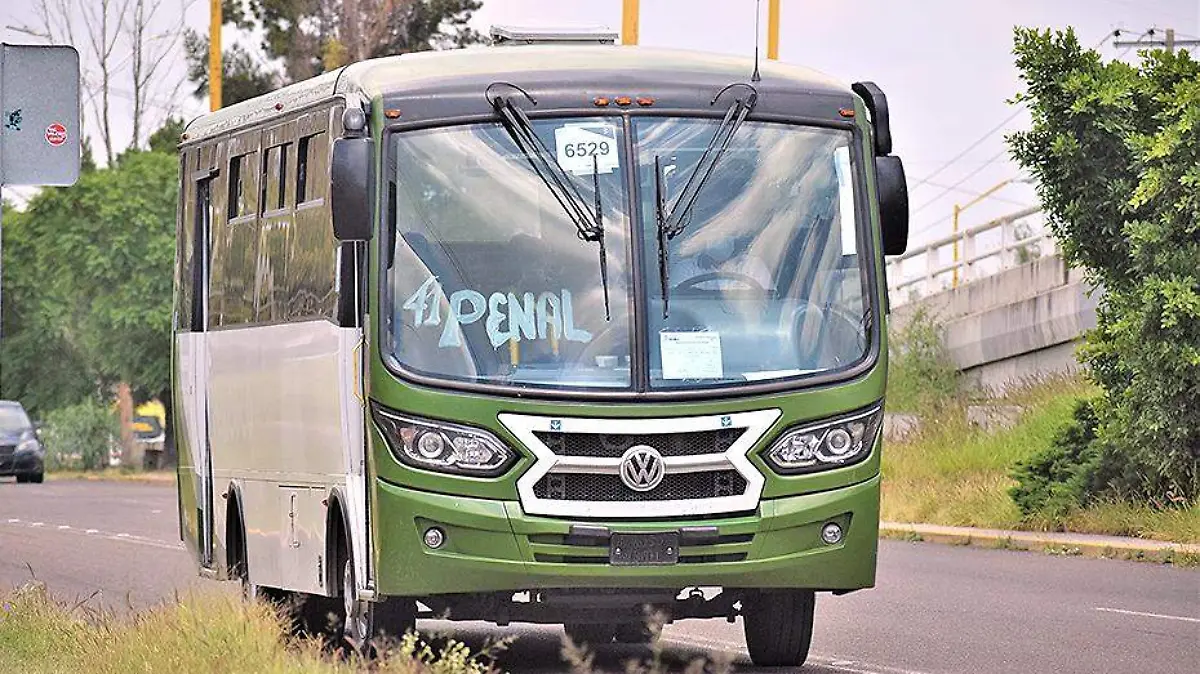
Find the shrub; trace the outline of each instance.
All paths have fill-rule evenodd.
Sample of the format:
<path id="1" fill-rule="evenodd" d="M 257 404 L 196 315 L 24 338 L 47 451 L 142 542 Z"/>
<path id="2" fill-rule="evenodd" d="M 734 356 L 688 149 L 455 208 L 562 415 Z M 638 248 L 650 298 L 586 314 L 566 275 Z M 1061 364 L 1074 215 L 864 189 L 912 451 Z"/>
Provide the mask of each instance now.
<path id="1" fill-rule="evenodd" d="M 1050 446 L 1017 463 L 1011 475 L 1019 483 L 1010 489 L 1010 495 L 1025 517 L 1060 518 L 1084 504 L 1095 491 L 1094 483 L 1099 456 L 1096 440 L 1097 419 L 1092 400 L 1077 401 L 1073 413 L 1073 420 L 1056 434 Z"/>
<path id="2" fill-rule="evenodd" d="M 47 467 L 52 470 L 63 468 L 81 468 L 85 470 L 95 470 L 105 467 L 108 461 L 110 444 L 118 432 L 118 422 L 114 414 L 100 403 L 91 400 L 53 411 L 46 416 Z"/>
<path id="3" fill-rule="evenodd" d="M 1105 459 L 1112 490 L 1134 493 L 1152 503 L 1189 502 L 1200 498 L 1200 358 L 1200 158 L 1200 64 L 1185 51 L 1143 50 L 1139 64 L 1103 60 L 1096 51 L 1081 48 L 1073 31 L 1057 32 L 1018 28 L 1014 52 L 1026 90 L 1016 98 L 1031 110 L 1032 127 L 1009 138 L 1014 159 L 1035 177 L 1048 224 L 1060 242 L 1066 261 L 1085 270 L 1090 281 L 1104 288 L 1097 312 L 1097 328 L 1088 334 L 1082 358 L 1105 394 L 1095 407 L 1095 456 Z"/>
<path id="4" fill-rule="evenodd" d="M 944 344 L 942 327 L 925 306 L 918 306 L 903 327 L 892 332 L 889 341 L 889 375 L 886 393 L 888 408 L 899 411 L 917 412 L 939 407 L 956 396 L 961 389 L 961 377 Z"/>

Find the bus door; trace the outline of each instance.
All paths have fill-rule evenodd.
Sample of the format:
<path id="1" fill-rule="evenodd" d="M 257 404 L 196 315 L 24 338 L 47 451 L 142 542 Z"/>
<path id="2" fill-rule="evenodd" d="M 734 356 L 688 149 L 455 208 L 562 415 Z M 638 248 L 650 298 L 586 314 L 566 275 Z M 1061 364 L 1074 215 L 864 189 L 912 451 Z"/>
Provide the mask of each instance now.
<path id="1" fill-rule="evenodd" d="M 179 501 L 182 538 L 202 567 L 213 570 L 213 484 L 208 422 L 208 381 L 207 325 L 209 310 L 209 287 L 214 209 L 213 197 L 217 175 L 216 149 L 211 145 L 185 153 L 185 165 L 191 163 L 195 170 L 184 172 L 185 201 L 180 224 L 180 257 L 179 272 L 182 291 L 178 304 L 176 346 L 176 389 L 179 395 L 176 418 L 181 421 L 177 439 L 179 450 Z"/>

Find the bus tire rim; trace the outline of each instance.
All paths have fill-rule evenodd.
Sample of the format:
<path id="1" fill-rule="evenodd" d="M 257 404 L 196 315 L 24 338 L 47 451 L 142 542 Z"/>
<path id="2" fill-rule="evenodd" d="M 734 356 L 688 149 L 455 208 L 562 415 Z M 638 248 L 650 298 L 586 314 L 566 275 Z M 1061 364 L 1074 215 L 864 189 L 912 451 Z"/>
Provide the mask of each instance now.
<path id="1" fill-rule="evenodd" d="M 369 607 L 366 602 L 360 601 L 356 598 L 356 590 L 353 573 L 352 561 L 348 559 L 344 566 L 342 591 L 345 620 L 344 632 L 346 636 L 360 644 L 366 640 L 369 629 Z"/>

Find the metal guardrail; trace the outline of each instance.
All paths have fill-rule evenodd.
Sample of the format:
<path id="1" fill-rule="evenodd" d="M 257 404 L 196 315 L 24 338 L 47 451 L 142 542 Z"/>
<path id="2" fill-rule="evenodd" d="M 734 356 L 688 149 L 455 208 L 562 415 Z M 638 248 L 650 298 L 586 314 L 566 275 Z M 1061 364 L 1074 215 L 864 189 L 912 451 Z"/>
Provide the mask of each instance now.
<path id="1" fill-rule="evenodd" d="M 1035 258 L 1057 252 L 1057 244 L 1051 234 L 1042 228 L 1033 229 L 1031 233 L 1022 237 L 1019 227 L 1024 219 L 1041 211 L 1040 207 L 1032 206 L 923 244 L 899 256 L 887 259 L 888 290 L 893 304 L 900 304 L 1028 262 Z M 953 249 L 956 243 L 961 244 L 962 252 L 957 261 L 948 255 L 949 261 L 943 262 L 940 254 L 943 249 Z M 906 263 L 917 258 L 924 258 L 919 273 L 904 276 Z M 991 246 L 979 239 L 996 237 L 980 237 L 999 229 L 999 241 Z M 997 260 L 996 264 L 982 264 L 985 260 Z"/>

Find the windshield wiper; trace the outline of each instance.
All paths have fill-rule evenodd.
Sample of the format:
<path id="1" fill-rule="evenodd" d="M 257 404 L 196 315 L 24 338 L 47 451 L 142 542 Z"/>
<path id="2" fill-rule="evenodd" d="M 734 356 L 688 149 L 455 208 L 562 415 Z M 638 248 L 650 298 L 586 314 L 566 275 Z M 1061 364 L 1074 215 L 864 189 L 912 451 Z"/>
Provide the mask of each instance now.
<path id="1" fill-rule="evenodd" d="M 736 87 L 743 87 L 749 91 L 745 97 L 737 97 L 727 110 L 719 126 L 710 140 L 679 195 L 668 210 L 666 203 L 660 157 L 655 154 L 655 209 L 659 250 L 659 273 L 663 296 L 663 317 L 667 318 L 669 309 L 669 243 L 685 229 L 689 221 L 691 210 L 699 194 L 727 149 L 734 135 L 756 104 L 758 93 L 754 87 L 745 83 L 732 83 L 720 90 L 709 103 L 714 106 L 724 93 Z"/>
<path id="2" fill-rule="evenodd" d="M 491 88 L 498 85 L 508 86 L 520 92 L 528 100 L 536 106 L 536 100 L 521 88 L 508 83 L 498 82 L 488 87 L 489 101 L 500 118 L 505 128 L 539 177 L 569 217 L 577 230 L 577 235 L 582 241 L 598 243 L 600 273 L 604 297 L 605 321 L 610 320 L 610 309 L 607 267 L 607 259 L 597 157 L 593 156 L 594 169 L 593 184 L 595 192 L 594 211 L 589 213 L 587 204 L 573 180 L 537 135 L 524 111 L 513 103 L 508 96 L 490 96 Z"/>

